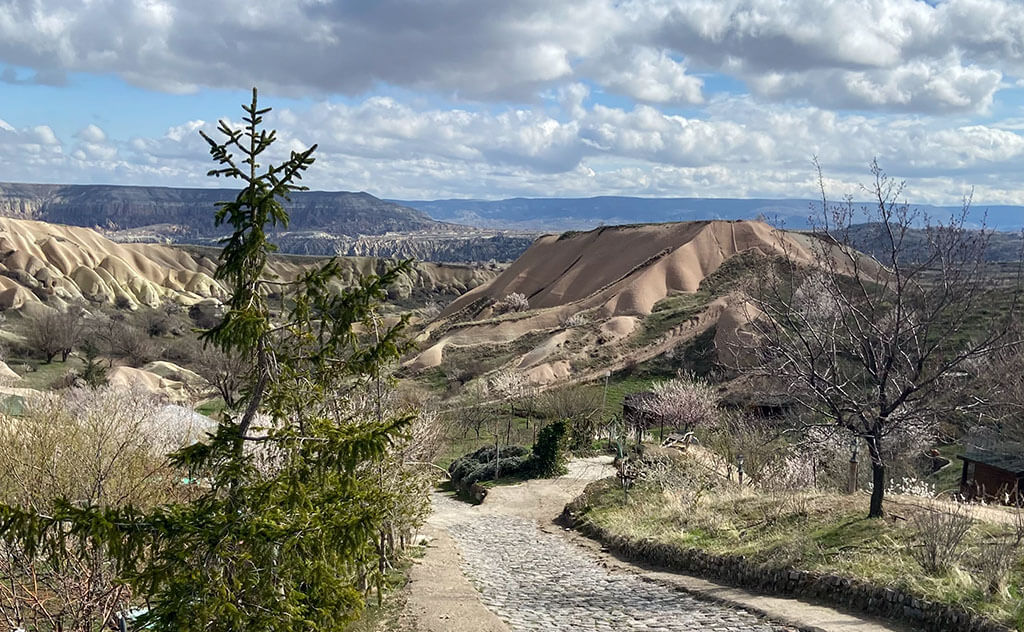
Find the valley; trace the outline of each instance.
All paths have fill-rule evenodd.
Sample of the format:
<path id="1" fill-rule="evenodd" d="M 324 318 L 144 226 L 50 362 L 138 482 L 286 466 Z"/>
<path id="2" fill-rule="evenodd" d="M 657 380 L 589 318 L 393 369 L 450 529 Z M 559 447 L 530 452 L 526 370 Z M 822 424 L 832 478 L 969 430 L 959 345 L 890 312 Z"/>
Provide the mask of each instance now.
<path id="1" fill-rule="evenodd" d="M 509 261 L 517 257 L 535 237 L 537 232 L 484 229 L 436 221 L 415 209 L 379 199 L 367 193 L 310 191 L 296 193 L 287 204 L 290 220 L 287 226 L 273 227 L 273 239 L 284 253 L 324 256 L 368 256 L 444 262 Z M 223 189 L 195 189 L 85 185 L 49 185 L 0 183 L 0 217 L 41 221 L 95 229 L 113 241 L 127 243 L 176 243 L 214 245 L 225 233 L 214 226 L 211 210 L 217 202 L 233 199 L 235 192 Z"/>
<path id="2" fill-rule="evenodd" d="M 735 588 L 724 607 L 685 598 L 596 568 L 581 540 L 563 541 L 547 524 L 576 495 L 576 511 L 592 516 L 582 529 L 625 547 L 631 558 L 646 560 L 631 544 L 638 528 L 664 541 L 661 513 L 681 502 L 664 476 L 687 477 L 726 496 L 744 493 L 752 506 L 765 501 L 760 488 L 808 456 L 816 460 L 814 479 L 839 481 L 835 441 L 820 438 L 806 456 L 794 451 L 779 432 L 808 432 L 794 414 L 797 399 L 780 380 L 763 375 L 752 352 L 765 334 L 762 291 L 778 275 L 806 275 L 826 269 L 843 278 L 859 275 L 884 280 L 889 273 L 876 260 L 807 232 L 782 231 L 761 221 L 709 221 L 615 226 L 538 237 L 512 264 L 414 262 L 391 282 L 376 321 L 355 326 L 359 337 L 410 314 L 410 347 L 394 366 L 396 401 L 412 401 L 433 425 L 415 430 L 435 467 L 456 467 L 460 455 L 483 448 L 529 454 L 545 441 L 542 430 L 567 423 L 567 441 L 579 455 L 615 451 L 615 467 L 605 465 L 599 477 L 565 479 L 571 494 L 541 481 L 522 482 L 524 456 L 495 458 L 507 474 L 473 472 L 487 489 L 483 514 L 435 493 L 434 512 L 423 532 L 434 540 L 422 565 L 441 564 L 428 578 L 414 568 L 411 586 L 399 594 L 407 613 L 379 615 L 394 629 L 432 631 L 440 602 L 432 603 L 438 576 L 455 590 L 463 573 L 480 586 L 480 603 L 459 608 L 482 608 L 512 630 L 561 629 L 560 615 L 549 609 L 561 599 L 545 591 L 551 577 L 570 569 L 577 582 L 570 629 L 660 625 L 664 629 L 788 629 L 787 624 L 748 618 L 747 607 L 789 623 L 794 606 L 802 617 L 836 617 L 861 626 L 854 614 L 820 614 L 807 602 L 766 604 Z M 216 324 L 225 312 L 229 286 L 215 279 L 220 249 L 208 245 L 117 242 L 91 228 L 0 218 L 0 312 L 3 316 L 2 406 L 9 412 L 38 405 L 39 398 L 70 397 L 81 389 L 160 402 L 173 441 L 197 440 L 240 401 L 246 369 L 229 355 L 195 344 L 196 332 Z M 682 394 L 704 383 L 716 411 L 695 426 L 702 445 L 681 453 L 656 446 L 682 423 L 669 412 L 628 422 L 630 399 L 672 384 Z M 863 500 L 830 495 L 828 482 L 807 483 L 799 474 L 788 474 L 821 493 L 786 492 L 779 510 L 791 522 L 790 503 L 817 503 L 813 520 L 827 520 L 827 511 L 849 512 Z M 341 258 L 329 292 L 340 295 L 395 264 L 391 259 L 362 256 Z M 286 286 L 323 265 L 327 258 L 300 254 L 272 254 L 263 278 Z M 632 509 L 621 509 L 615 493 L 626 462 L 654 477 L 631 482 Z M 912 479 L 925 475 L 913 451 L 893 454 L 892 470 Z M 622 583 L 662 604 L 653 615 L 620 596 Z M 747 487 L 737 492 L 732 459 L 740 449 L 747 459 Z M 271 318 L 284 318 L 292 304 L 270 291 Z M 891 503 L 920 508 L 919 501 L 893 490 Z M 506 571 L 504 559 L 520 559 L 533 570 Z M 465 564 L 453 570 L 449 548 L 466 555 Z M 998 528 L 1013 524 L 1013 514 L 996 511 Z M 885 576 L 853 566 L 858 576 L 886 582 Z M 816 568 L 831 569 L 836 562 L 824 551 Z M 914 583 L 908 589 L 943 598 L 928 586 Z M 1009 281 L 1005 267 L 995 266 L 1004 288 Z M 500 551 L 484 544 L 495 537 L 504 542 Z M 421 484 L 434 479 L 431 470 L 421 470 Z M 878 234 L 867 227 L 859 233 L 861 240 Z M 858 486 L 871 486 L 862 469 Z M 770 530 L 769 543 L 785 537 Z"/>
<path id="3" fill-rule="evenodd" d="M 252 2 L 0 0 L 0 632 L 1024 632 L 1024 0 L 564 0 L 557 2 L 258 0 Z"/>

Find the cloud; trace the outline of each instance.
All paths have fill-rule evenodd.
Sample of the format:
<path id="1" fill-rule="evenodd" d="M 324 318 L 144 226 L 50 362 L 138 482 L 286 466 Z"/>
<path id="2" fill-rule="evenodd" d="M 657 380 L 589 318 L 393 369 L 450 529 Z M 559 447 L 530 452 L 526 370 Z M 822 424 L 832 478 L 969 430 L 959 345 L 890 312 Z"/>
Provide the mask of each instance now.
<path id="1" fill-rule="evenodd" d="M 786 99 L 798 94 L 815 104 L 833 109 L 876 109 L 894 111 L 945 113 L 987 110 L 991 105 L 995 94 L 1001 83 L 1000 73 L 975 66 L 962 66 L 956 58 L 933 63 L 919 62 L 905 64 L 893 69 L 877 70 L 825 70 L 783 73 L 770 73 L 753 77 L 748 81 L 755 93 L 773 99 Z"/>
<path id="2" fill-rule="evenodd" d="M 647 18 L 656 22 L 651 40 L 692 60 L 746 80 L 757 95 L 774 99 L 802 98 L 823 107 L 908 110 L 924 112 L 981 111 L 989 106 L 1004 74 L 1019 75 L 1024 66 L 1024 14 L 1015 0 L 949 0 L 934 5 L 918 0 L 866 0 L 857 3 L 808 0 L 753 0 L 703 1 L 658 3 Z"/>
<path id="3" fill-rule="evenodd" d="M 4 173 L 4 180 L 20 180 L 37 181 L 46 174 L 59 173 L 67 164 L 62 146 L 49 126 L 40 126 L 17 129 L 4 121 L 0 121 L 0 172 Z"/>
<path id="4" fill-rule="evenodd" d="M 672 59 L 665 51 L 647 47 L 636 47 L 627 52 L 612 50 L 593 60 L 584 64 L 581 71 L 594 77 L 596 81 L 609 90 L 632 98 L 638 101 L 657 104 L 701 104 L 704 100 L 702 92 L 703 79 L 688 74 L 685 64 Z"/>
<path id="5" fill-rule="evenodd" d="M 820 107 L 927 112 L 973 112 L 987 109 L 1005 76 L 1024 77 L 1024 14 L 1017 0 L 865 0 L 856 3 L 813 0 L 590 0 L 487 2 L 476 0 L 351 2 L 248 0 L 148 0 L 130 3 L 63 0 L 22 0 L 0 4 L 0 61 L 33 71 L 32 81 L 62 83 L 69 72 L 114 73 L 135 84 L 154 90 L 185 94 L 206 87 L 246 88 L 255 84 L 285 94 L 316 97 L 365 94 L 384 84 L 461 100 L 533 103 L 541 93 L 584 81 L 638 101 L 655 104 L 700 104 L 709 97 L 699 73 L 718 72 L 745 81 L 759 97 L 781 101 L 805 101 Z M 0 79 L 23 81 L 8 68 Z"/>
<path id="6" fill-rule="evenodd" d="M 199 86 L 248 87 L 254 84 L 307 94 L 362 93 L 381 82 L 473 98 L 533 98 L 539 88 L 572 75 L 572 59 L 593 51 L 602 30 L 613 22 L 615 14 L 604 0 L 570 0 L 558 3 L 536 0 L 508 3 L 484 3 L 473 0 L 449 0 L 443 3 L 423 3 L 410 0 L 381 0 L 377 2 L 278 2 L 271 0 L 225 0 L 213 3 L 197 0 L 154 0 L 132 3 L 97 2 L 84 4 L 67 0 L 28 0 L 0 6 L 0 59 L 24 67 L 93 72 L 113 72 L 141 86 L 173 92 L 195 91 Z M 579 15 L 587 15 L 586 27 L 580 29 Z"/>
<path id="7" fill-rule="evenodd" d="M 106 135 L 104 131 L 94 124 L 90 124 L 75 134 L 75 137 L 85 142 L 98 143 L 103 143 L 106 139 Z"/>
<path id="8" fill-rule="evenodd" d="M 382 96 L 351 103 L 316 102 L 306 107 L 274 110 L 266 120 L 280 138 L 269 161 L 281 160 L 287 153 L 318 142 L 317 161 L 304 181 L 318 189 L 366 190 L 378 196 L 402 198 L 629 195 L 724 197 L 814 197 L 817 185 L 809 158 L 816 154 L 835 185 L 832 194 L 857 193 L 875 156 L 893 176 L 909 179 L 909 199 L 922 203 L 952 203 L 973 186 L 978 203 L 1024 203 L 1019 183 L 1019 165 L 1024 158 L 1024 138 L 1018 130 L 979 124 L 949 125 L 936 118 L 840 114 L 816 107 L 763 103 L 752 97 L 710 99 L 699 117 L 667 114 L 651 106 L 617 107 L 586 103 L 586 87 L 574 84 L 553 97 L 561 104 L 557 110 L 512 108 L 497 111 L 416 107 Z M 158 136 L 112 139 L 86 127 L 68 154 L 49 128 L 16 129 L 0 124 L 0 167 L 11 180 L 72 182 L 96 181 L 187 186 L 233 186 L 204 176 L 210 166 L 208 148 L 196 130 L 214 133 L 215 123 L 193 120 L 174 125 Z"/>

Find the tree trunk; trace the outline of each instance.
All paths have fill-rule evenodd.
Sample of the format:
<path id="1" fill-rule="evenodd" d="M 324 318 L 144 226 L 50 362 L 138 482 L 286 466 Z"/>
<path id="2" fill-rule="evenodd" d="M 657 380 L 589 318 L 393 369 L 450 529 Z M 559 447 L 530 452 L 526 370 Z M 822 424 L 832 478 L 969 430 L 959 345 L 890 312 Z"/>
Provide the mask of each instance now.
<path id="1" fill-rule="evenodd" d="M 869 512 L 869 518 L 879 518 L 884 516 L 883 505 L 885 486 L 885 466 L 881 456 L 880 438 L 874 435 L 866 436 L 868 445 L 872 468 L 872 489 Z"/>

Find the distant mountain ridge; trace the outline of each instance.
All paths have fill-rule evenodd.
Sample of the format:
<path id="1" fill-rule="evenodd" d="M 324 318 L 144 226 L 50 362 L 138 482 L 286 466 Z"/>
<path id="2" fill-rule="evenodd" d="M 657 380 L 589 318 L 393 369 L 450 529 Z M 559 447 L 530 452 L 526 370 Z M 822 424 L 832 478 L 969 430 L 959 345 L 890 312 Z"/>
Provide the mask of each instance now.
<path id="1" fill-rule="evenodd" d="M 435 262 L 512 261 L 529 246 L 535 235 L 507 234 L 434 220 L 421 211 L 377 198 L 365 192 L 337 192 L 309 191 L 294 193 L 285 205 L 290 215 L 289 227 L 271 233 L 271 238 L 286 253 L 322 255 L 368 255 L 392 258 L 412 258 Z M 178 242 L 210 245 L 228 232 L 227 228 L 213 226 L 215 203 L 235 199 L 238 190 L 100 185 L 61 185 L 0 183 L 0 216 L 96 229 L 118 242 Z"/>
<path id="2" fill-rule="evenodd" d="M 809 227 L 808 219 L 820 205 L 820 201 L 804 199 L 676 198 L 653 198 L 610 196 L 587 198 L 513 198 L 493 201 L 465 199 L 392 201 L 423 211 L 435 220 L 453 222 L 487 228 L 497 227 L 547 231 L 588 230 L 603 225 L 675 222 L 705 220 L 749 220 L 761 218 L 773 224 L 789 229 L 804 229 Z M 984 219 L 989 229 L 1008 231 L 1024 229 L 1024 206 L 974 204 L 969 220 L 979 227 Z M 959 206 L 912 205 L 923 213 L 942 220 L 959 211 Z"/>
<path id="3" fill-rule="evenodd" d="M 603 196 L 588 198 L 516 198 L 495 201 L 473 200 L 404 201 L 379 199 L 366 192 L 297 192 L 286 205 L 291 217 L 289 228 L 272 233 L 272 238 L 285 253 L 410 258 L 436 262 L 512 261 L 525 251 L 539 234 L 591 229 L 601 226 L 707 220 L 763 220 L 778 227 L 794 230 L 808 229 L 815 201 L 798 199 L 654 198 Z M 0 183 L 0 217 L 35 220 L 98 229 L 117 242 L 168 242 L 212 244 L 227 231 L 212 224 L 215 203 L 235 198 L 238 190 L 100 185 L 60 185 Z M 974 206 L 970 220 L 979 226 L 984 218 L 990 229 L 1010 231 L 1024 227 L 1024 206 Z M 942 221 L 960 208 L 920 205 L 920 211 Z M 997 240 L 1000 260 L 1019 242 L 1018 236 L 1007 235 Z M 864 250 L 872 251 L 870 239 L 862 235 Z"/>
<path id="4" fill-rule="evenodd" d="M 0 183 L 0 216 L 111 230 L 123 230 L 155 225 L 178 225 L 190 236 L 211 236 L 223 232 L 213 226 L 214 203 L 234 199 L 238 190 L 98 185 L 57 185 Z M 423 212 L 391 202 L 384 201 L 364 192 L 332 192 L 311 191 L 294 193 L 290 202 L 286 203 L 291 219 L 289 230 L 318 230 L 351 236 L 461 228 L 433 220 Z"/>

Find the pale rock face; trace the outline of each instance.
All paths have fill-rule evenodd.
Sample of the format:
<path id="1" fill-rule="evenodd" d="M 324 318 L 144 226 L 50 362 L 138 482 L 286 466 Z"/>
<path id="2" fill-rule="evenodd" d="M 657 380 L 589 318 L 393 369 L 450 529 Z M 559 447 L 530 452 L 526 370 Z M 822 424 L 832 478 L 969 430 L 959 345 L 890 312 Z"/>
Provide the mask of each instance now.
<path id="1" fill-rule="evenodd" d="M 115 243 L 91 229 L 0 217 L 0 309 L 44 313 L 52 308 L 61 309 L 68 303 L 84 301 L 95 304 L 119 304 L 130 310 L 143 306 L 156 307 L 167 300 L 190 307 L 200 303 L 221 304 L 227 297 L 227 290 L 213 277 L 217 264 L 208 257 L 194 256 L 183 250 L 157 244 Z M 394 298 L 406 299 L 419 289 L 438 294 L 440 300 L 449 300 L 467 290 L 492 280 L 499 272 L 466 265 L 417 263 L 409 272 L 398 279 L 392 291 Z M 381 260 L 367 257 L 343 258 L 339 288 L 353 286 L 361 276 L 381 273 L 387 264 Z M 269 266 L 269 274 L 281 280 L 293 279 L 307 270 L 309 264 L 274 259 Z"/>
<path id="2" fill-rule="evenodd" d="M 159 245 L 119 244 L 106 239 L 91 229 L 54 225 L 26 220 L 0 219 L 0 309 L 20 310 L 32 303 L 50 304 L 54 296 L 62 302 L 82 300 L 98 304 L 120 303 L 132 309 L 142 305 L 156 307 L 166 297 L 190 304 L 203 299 L 222 299 L 226 291 L 208 274 L 213 268 L 208 261 L 195 259 L 184 253 Z"/>
<path id="3" fill-rule="evenodd" d="M 21 380 L 21 377 L 4 362 L 0 360 L 0 386 L 6 386 Z"/>
<path id="4" fill-rule="evenodd" d="M 412 369 L 442 365 L 446 348 L 478 346 L 480 354 L 507 357 L 510 346 L 520 353 L 498 368 L 521 371 L 533 384 L 557 384 L 569 379 L 597 379 L 607 370 L 622 368 L 627 362 L 644 361 L 667 352 L 724 321 L 715 342 L 730 349 L 750 343 L 752 310 L 742 303 L 731 306 L 724 296 L 701 307 L 701 312 L 637 346 L 630 346 L 657 303 L 670 296 L 694 292 L 729 259 L 738 255 L 785 255 L 813 266 L 817 241 L 807 235 L 779 230 L 759 221 L 702 221 L 692 222 L 605 227 L 586 232 L 543 236 L 493 281 L 472 289 L 453 301 L 427 329 L 424 352 L 406 364 Z M 504 314 L 492 307 L 514 292 L 528 297 L 530 310 L 515 314 Z M 515 344 L 528 335 L 537 342 Z M 437 344 L 442 331 L 445 344 Z"/>

